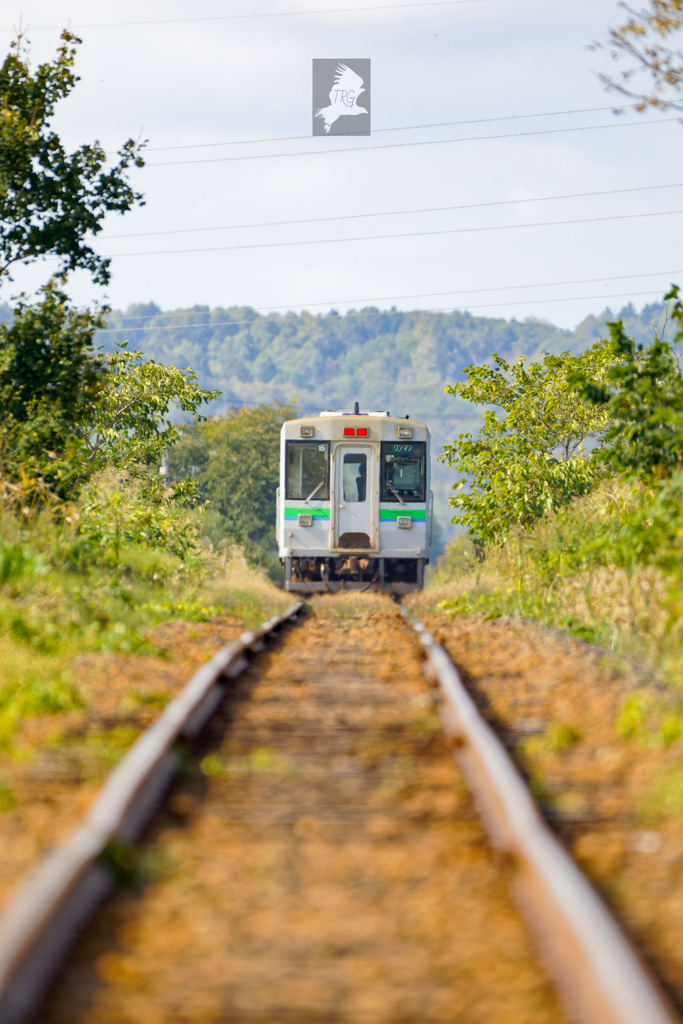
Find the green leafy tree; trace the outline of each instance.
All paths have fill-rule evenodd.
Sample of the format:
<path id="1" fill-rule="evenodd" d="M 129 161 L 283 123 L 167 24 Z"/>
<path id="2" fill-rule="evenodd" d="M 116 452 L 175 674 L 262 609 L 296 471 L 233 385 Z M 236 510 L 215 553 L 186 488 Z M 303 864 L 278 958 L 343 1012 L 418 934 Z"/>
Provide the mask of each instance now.
<path id="1" fill-rule="evenodd" d="M 606 438 L 606 446 L 601 455 L 614 469 L 650 480 L 668 478 L 675 470 L 683 468 L 683 378 L 679 367 L 680 349 L 683 344 L 683 305 L 679 299 L 679 287 L 673 286 L 664 301 L 674 301 L 670 311 L 671 320 L 677 325 L 677 331 L 671 344 L 658 335 L 650 345 L 637 344 L 626 335 L 622 320 L 608 323 L 614 360 L 603 383 L 587 379 L 583 373 L 576 374 L 575 381 L 582 384 L 582 397 L 607 413 L 611 422 Z"/>
<path id="2" fill-rule="evenodd" d="M 14 43 L 0 70 L 0 278 L 13 264 L 30 262 L 47 254 L 61 257 L 63 270 L 86 269 L 99 284 L 106 284 L 109 279 L 109 260 L 97 254 L 86 240 L 86 236 L 99 233 L 105 215 L 110 212 L 124 213 L 143 200 L 131 187 L 125 174 L 130 165 L 143 166 L 139 145 L 131 139 L 123 145 L 113 166 L 107 167 L 107 154 L 98 142 L 84 145 L 69 154 L 51 125 L 57 103 L 69 95 L 78 80 L 73 68 L 78 38 L 65 30 L 55 60 L 40 65 L 32 72 L 21 46 L 21 37 Z"/>
<path id="3" fill-rule="evenodd" d="M 104 325 L 103 314 L 73 309 L 54 278 L 42 290 L 42 300 L 36 304 L 19 301 L 12 326 L 0 324 L 0 463 L 4 472 L 16 475 L 20 467 L 31 467 L 54 482 L 64 476 L 63 457 L 67 451 L 74 457 L 79 446 L 78 431 L 86 429 L 93 403 L 97 401 L 101 392 L 103 363 L 92 347 L 95 331 Z"/>
<path id="4" fill-rule="evenodd" d="M 626 21 L 609 32 L 609 45 L 615 58 L 626 57 L 630 66 L 616 76 L 603 74 L 599 77 L 607 87 L 637 101 L 637 108 L 641 110 L 651 107 L 662 109 L 683 109 L 683 50 L 666 44 L 666 40 L 683 28 L 683 0 L 651 0 L 642 10 L 634 10 L 624 3 L 628 16 Z M 643 75 L 651 81 L 650 89 L 636 89 L 635 81 L 639 75 Z"/>
<path id="5" fill-rule="evenodd" d="M 129 352 L 125 343 L 118 346 L 113 353 L 103 356 L 99 392 L 96 400 L 89 406 L 84 424 L 79 433 L 87 454 L 87 462 L 94 467 L 109 465 L 124 469 L 139 465 L 159 464 L 164 451 L 173 445 L 180 438 L 180 429 L 170 418 L 174 409 L 189 413 L 198 421 L 205 419 L 197 411 L 202 404 L 217 397 L 220 392 L 200 388 L 196 373 L 190 369 L 179 369 L 144 359 L 142 351 Z"/>
<path id="6" fill-rule="evenodd" d="M 501 543 L 514 525 L 527 526 L 538 518 L 569 503 L 573 497 L 588 492 L 605 469 L 585 447 L 601 444 L 610 419 L 606 410 L 581 397 L 573 377 L 579 372 L 597 384 L 603 383 L 613 358 L 608 342 L 598 342 L 582 355 L 544 355 L 543 360 L 526 366 L 522 358 L 513 366 L 494 353 L 491 365 L 465 367 L 466 381 L 447 387 L 446 392 L 479 405 L 494 405 L 505 414 L 486 410 L 482 429 L 476 437 L 467 432 L 445 447 L 440 458 L 464 476 L 455 484 L 449 506 L 462 509 L 452 520 L 467 526 L 470 537 L 481 545 Z"/>
<path id="7" fill-rule="evenodd" d="M 160 463 L 163 453 L 181 436 L 171 417 L 177 409 L 201 419 L 198 409 L 205 402 L 216 398 L 219 392 L 198 387 L 196 373 L 145 360 L 141 352 L 129 352 L 124 344 L 110 354 L 102 354 L 93 347 L 94 332 L 103 327 L 106 310 L 96 313 L 74 309 L 54 279 L 42 289 L 42 299 L 38 304 L 19 303 L 13 325 L 0 324 L 0 468 L 11 477 L 40 476 L 63 497 L 72 496 L 83 481 L 106 466 L 130 470 Z"/>
<path id="8" fill-rule="evenodd" d="M 68 271 L 78 268 L 88 270 L 97 284 L 109 281 L 109 261 L 97 254 L 86 239 L 99 232 L 107 212 L 124 213 L 143 198 L 128 184 L 127 171 L 134 165 L 143 166 L 139 147 L 132 139 L 125 143 L 112 167 L 99 143 L 88 144 L 69 154 L 51 125 L 57 104 L 70 94 L 78 80 L 73 68 L 78 38 L 64 31 L 55 59 L 31 70 L 20 34 L 0 68 L 0 277 L 9 277 L 12 266 L 48 255 L 60 257 L 63 269 L 48 282 L 35 305 L 23 297 L 14 311 L 14 323 L 0 325 L 0 468 L 12 478 L 40 476 L 63 495 L 75 486 L 87 465 L 83 448 L 92 410 L 107 392 L 105 364 L 92 343 L 96 331 L 105 326 L 106 309 L 86 311 L 71 307 L 63 290 Z"/>
<path id="9" fill-rule="evenodd" d="M 171 474 L 175 478 L 187 477 L 197 482 L 201 499 L 211 503 L 207 516 L 207 531 L 214 542 L 226 541 L 243 545 L 249 557 L 255 560 L 268 561 L 275 547 L 275 501 L 279 475 L 280 430 L 284 421 L 296 417 L 295 403 L 277 403 L 231 410 L 226 416 L 218 416 L 182 428 L 182 438 L 170 453 Z"/>

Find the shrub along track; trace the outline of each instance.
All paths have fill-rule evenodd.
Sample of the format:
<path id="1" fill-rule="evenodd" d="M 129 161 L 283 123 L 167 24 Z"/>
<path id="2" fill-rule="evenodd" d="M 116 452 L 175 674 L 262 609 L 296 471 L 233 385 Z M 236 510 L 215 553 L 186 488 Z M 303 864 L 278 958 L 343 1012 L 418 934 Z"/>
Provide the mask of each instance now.
<path id="1" fill-rule="evenodd" d="M 187 757 L 185 767 L 146 833 L 140 863 L 155 876 L 144 888 L 120 890 L 107 901 L 85 933 L 35 1024 L 295 1024 L 444 1022 L 534 1024 L 565 1021 L 564 1013 L 511 899 L 512 865 L 490 848 L 425 686 L 416 637 L 388 601 L 369 596 L 318 601 L 314 612 L 261 653 L 231 687 L 228 697 Z"/>

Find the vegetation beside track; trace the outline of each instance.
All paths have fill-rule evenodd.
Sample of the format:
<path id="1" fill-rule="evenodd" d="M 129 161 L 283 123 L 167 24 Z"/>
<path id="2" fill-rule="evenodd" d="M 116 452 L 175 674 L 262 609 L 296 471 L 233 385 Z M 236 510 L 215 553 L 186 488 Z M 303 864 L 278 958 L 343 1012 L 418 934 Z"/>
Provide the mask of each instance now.
<path id="1" fill-rule="evenodd" d="M 610 325 L 611 339 L 594 348 L 591 365 L 581 366 L 582 357 L 554 358 L 531 368 L 498 366 L 490 370 L 467 368 L 468 384 L 454 389 L 480 403 L 498 404 L 506 415 L 486 414 L 486 425 L 477 439 L 464 434 L 445 453 L 462 471 L 473 457 L 481 457 L 468 494 L 452 498 L 469 533 L 452 544 L 431 575 L 428 589 L 412 605 L 422 615 L 439 610 L 452 616 L 479 615 L 487 619 L 506 617 L 530 619 L 604 648 L 616 672 L 625 660 L 647 665 L 663 688 L 627 691 L 611 725 L 616 742 L 668 751 L 659 776 L 655 767 L 642 812 L 650 817 L 683 816 L 683 379 L 680 366 L 683 343 L 683 308 L 675 287 L 669 294 L 669 318 L 677 331 L 671 344 L 656 335 L 651 345 L 637 345 L 627 337 L 620 321 Z M 578 742 L 582 723 L 554 721 L 538 747 L 547 751 Z"/>
<path id="2" fill-rule="evenodd" d="M 169 497 L 153 506 L 146 502 L 141 481 L 114 470 L 93 479 L 80 498 L 63 507 L 28 506 L 0 513 L 0 847 L 3 853 L 0 904 L 47 850 L 75 828 L 108 772 L 203 663 L 225 644 L 291 603 L 291 598 L 272 584 L 263 571 L 249 567 L 239 547 L 214 550 L 200 541 L 201 510 L 185 509 L 182 516 Z M 145 530 L 130 525 L 137 515 L 149 518 L 154 509 L 154 522 L 168 545 L 144 541 Z M 183 555 L 174 550 L 183 538 Z"/>
<path id="3" fill-rule="evenodd" d="M 124 522 L 129 522 L 141 503 L 139 483 L 111 474 L 95 480 L 81 500 L 72 504 L 59 520 L 50 509 L 26 509 L 26 515 L 5 513 L 0 524 L 0 654 L 3 664 L 0 685 L 0 811 L 17 803 L 7 777 L 21 764 L 28 765 L 68 739 L 71 764 L 77 759 L 77 743 L 90 747 L 96 733 L 98 745 L 123 751 L 138 733 L 131 725 L 131 710 L 136 701 L 138 711 L 158 710 L 172 694 L 172 689 L 146 693 L 136 677 L 136 663 L 146 663 L 154 676 L 154 665 L 174 659 L 174 633 L 158 634 L 161 623 L 184 622 L 185 636 L 197 635 L 198 624 L 216 620 L 222 624 L 222 635 L 228 639 L 285 607 L 289 598 L 268 580 L 264 572 L 250 568 L 238 548 L 219 551 L 189 543 L 182 558 L 171 550 L 125 536 Z M 132 679 L 103 717 L 92 704 L 91 677 L 100 664 L 116 674 L 128 665 Z M 190 510 L 180 528 L 187 533 L 198 528 Z M 163 524 L 163 505 L 156 510 Z M 111 750 L 104 759 L 111 765 Z M 192 672 L 188 662 L 184 678 Z"/>

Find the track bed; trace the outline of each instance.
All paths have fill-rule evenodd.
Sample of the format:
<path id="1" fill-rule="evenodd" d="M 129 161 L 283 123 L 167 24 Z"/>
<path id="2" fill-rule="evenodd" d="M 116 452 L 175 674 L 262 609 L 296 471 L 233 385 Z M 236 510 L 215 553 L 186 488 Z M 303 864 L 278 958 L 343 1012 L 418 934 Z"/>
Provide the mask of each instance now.
<path id="1" fill-rule="evenodd" d="M 36 1022 L 43 1024 L 222 1024 L 436 1022 L 546 1024 L 566 1019 L 510 896 L 511 871 L 505 860 L 491 850 L 433 708 L 422 674 L 415 636 L 387 600 L 339 597 L 319 600 L 315 611 L 268 648 L 235 683 L 147 832 L 143 856 L 159 876 L 142 890 L 121 890 L 106 903 L 88 928 Z"/>

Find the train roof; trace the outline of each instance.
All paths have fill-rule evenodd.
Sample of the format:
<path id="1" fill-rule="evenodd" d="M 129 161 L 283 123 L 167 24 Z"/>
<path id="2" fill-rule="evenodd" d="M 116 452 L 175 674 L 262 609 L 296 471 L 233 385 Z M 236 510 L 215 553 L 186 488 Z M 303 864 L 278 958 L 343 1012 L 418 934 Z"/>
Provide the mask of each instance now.
<path id="1" fill-rule="evenodd" d="M 392 416 L 391 411 L 367 410 L 361 410 L 357 407 L 354 411 L 338 410 L 324 410 L 317 414 L 312 413 L 306 414 L 295 420 L 285 421 L 288 423 L 297 423 L 305 420 L 320 419 L 330 419 L 340 417 L 369 417 L 402 422 L 408 421 L 414 424 L 426 427 L 426 423 L 412 419 L 409 415 L 401 416 Z"/>
<path id="2" fill-rule="evenodd" d="M 370 441 L 428 441 L 431 434 L 426 423 L 410 419 L 410 416 L 392 416 L 389 411 L 367 410 L 360 410 L 357 403 L 353 412 L 342 410 L 324 410 L 318 415 L 305 415 L 298 419 L 286 421 L 282 428 L 282 437 L 290 441 L 296 437 L 334 441 L 347 441 L 353 439 L 364 439 Z"/>

